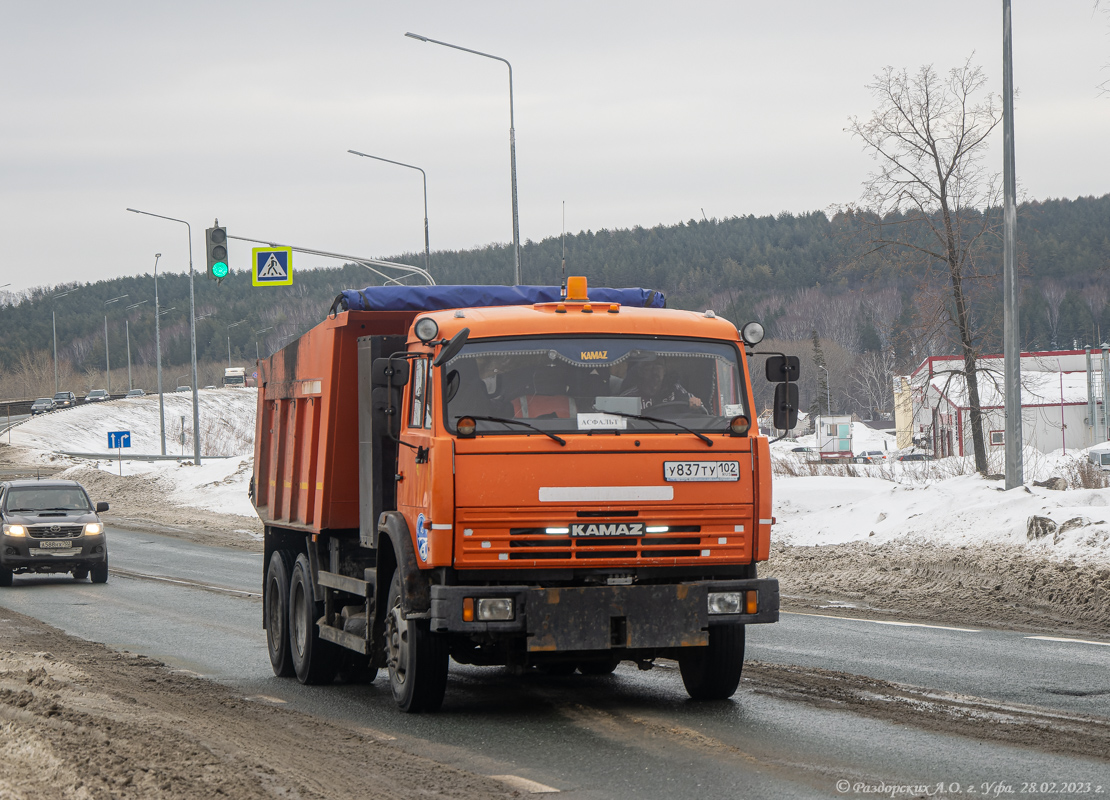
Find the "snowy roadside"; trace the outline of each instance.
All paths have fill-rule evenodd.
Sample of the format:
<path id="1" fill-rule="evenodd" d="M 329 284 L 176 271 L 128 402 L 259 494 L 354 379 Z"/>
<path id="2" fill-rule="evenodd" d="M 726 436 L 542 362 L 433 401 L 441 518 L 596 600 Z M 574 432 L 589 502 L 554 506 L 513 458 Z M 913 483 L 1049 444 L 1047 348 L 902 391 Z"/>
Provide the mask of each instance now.
<path id="1" fill-rule="evenodd" d="M 1077 488 L 1060 491 L 1031 485 L 1005 492 L 1000 481 L 980 477 L 955 461 L 842 467 L 811 465 L 790 450 L 803 442 L 775 444 L 773 556 L 761 573 L 781 578 L 785 606 L 920 619 L 1091 631 L 1110 635 L 1110 488 Z M 251 475 L 256 394 L 254 390 L 201 391 L 202 453 L 231 457 L 205 458 L 199 468 L 190 460 L 149 462 L 114 458 L 83 459 L 57 455 L 59 451 L 104 453 L 108 430 L 132 430 L 132 452 L 155 453 L 159 451 L 157 398 L 94 404 L 36 418 L 14 428 L 6 459 L 50 468 L 57 474 L 83 482 L 95 499 L 111 502 L 109 521 L 120 526 L 159 531 L 196 541 L 260 550 L 262 527 L 246 495 Z M 1073 474 L 1082 453 L 1032 455 L 1027 459 L 1026 480 Z M 167 395 L 167 432 L 178 433 L 181 416 L 192 419 L 187 395 Z M 888 435 L 860 426 L 856 450 L 894 451 Z M 188 437 L 183 452 L 192 453 Z"/>

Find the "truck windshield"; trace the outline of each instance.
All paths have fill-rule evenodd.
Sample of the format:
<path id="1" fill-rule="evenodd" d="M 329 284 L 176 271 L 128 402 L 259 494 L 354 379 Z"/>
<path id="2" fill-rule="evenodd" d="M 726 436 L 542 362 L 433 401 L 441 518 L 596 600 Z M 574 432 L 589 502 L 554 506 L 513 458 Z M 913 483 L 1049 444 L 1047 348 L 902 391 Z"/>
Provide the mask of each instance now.
<path id="1" fill-rule="evenodd" d="M 470 342 L 446 365 L 442 384 L 447 428 L 454 433 L 458 417 L 467 416 L 525 420 L 544 431 L 564 433 L 634 430 L 638 433 L 674 433 L 678 428 L 663 423 L 632 419 L 623 415 L 640 415 L 675 421 L 696 431 L 726 431 L 732 417 L 747 413 L 736 347 L 725 342 L 624 338 L 567 338 Z M 476 421 L 478 434 L 522 434 L 523 428 L 487 419 Z"/>

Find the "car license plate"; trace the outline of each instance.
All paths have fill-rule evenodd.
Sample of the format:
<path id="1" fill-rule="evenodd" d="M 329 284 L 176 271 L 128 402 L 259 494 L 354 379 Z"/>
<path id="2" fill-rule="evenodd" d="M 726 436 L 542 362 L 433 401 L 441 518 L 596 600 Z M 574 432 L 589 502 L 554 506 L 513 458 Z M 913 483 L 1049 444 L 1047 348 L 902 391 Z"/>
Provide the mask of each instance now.
<path id="1" fill-rule="evenodd" d="M 665 461 L 664 466 L 664 478 L 668 482 L 723 481 L 739 481 L 739 461 Z"/>
<path id="2" fill-rule="evenodd" d="M 68 540 L 47 540 L 39 542 L 39 548 L 56 548 L 60 549 L 72 547 L 72 541 Z"/>

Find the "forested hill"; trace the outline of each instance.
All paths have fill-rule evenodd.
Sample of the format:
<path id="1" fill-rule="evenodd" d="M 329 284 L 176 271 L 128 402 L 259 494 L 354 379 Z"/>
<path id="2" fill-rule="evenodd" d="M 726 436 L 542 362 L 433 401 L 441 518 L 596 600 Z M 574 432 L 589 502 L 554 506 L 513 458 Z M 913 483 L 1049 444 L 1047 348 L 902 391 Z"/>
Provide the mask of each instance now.
<path id="1" fill-rule="evenodd" d="M 711 308 L 737 319 L 780 315 L 794 293 L 817 286 L 826 298 L 895 289 L 904 297 L 911 297 L 914 277 L 896 273 L 879 261 L 860 258 L 847 234 L 848 219 L 819 212 L 700 220 L 650 228 L 587 231 L 565 236 L 567 274 L 585 274 L 593 285 L 642 286 L 665 291 L 670 307 Z M 105 313 L 113 367 L 124 365 L 128 332 L 133 364 L 154 363 L 154 278 L 146 274 L 92 283 L 40 288 L 9 296 L 0 309 L 0 372 L 10 375 L 36 361 L 52 368 L 51 310 L 56 310 L 59 360 L 75 375 L 103 371 Z M 1070 340 L 1078 331 L 1106 329 L 1105 302 L 1073 320 L 1057 321 L 1050 332 L 1039 289 L 1045 279 L 1054 279 L 1077 309 L 1090 284 L 1106 279 L 1110 258 L 1110 196 L 1024 203 L 1019 209 L 1018 228 L 1027 314 L 1023 320 L 1024 347 L 1047 345 L 1049 336 Z M 381 282 L 363 267 L 348 267 L 299 272 L 294 287 L 254 289 L 246 271 L 236 271 L 219 286 L 203 278 L 197 279 L 198 355 L 202 361 L 227 361 L 228 336 L 234 362 L 254 361 L 256 347 L 263 356 L 321 319 L 338 291 Z M 508 244 L 432 253 L 431 268 L 438 283 L 508 284 L 513 272 L 512 248 Z M 189 361 L 187 275 L 163 274 L 158 277 L 162 316 L 163 360 L 170 366 Z M 524 283 L 558 284 L 563 246 L 559 235 L 523 245 Z M 423 267 L 422 252 L 389 258 Z M 865 331 L 859 347 L 866 349 L 873 338 Z M 105 306 L 105 301 L 124 295 L 125 299 Z M 790 339 L 785 326 L 775 334 Z M 51 297 L 75 286 L 66 297 Z"/>

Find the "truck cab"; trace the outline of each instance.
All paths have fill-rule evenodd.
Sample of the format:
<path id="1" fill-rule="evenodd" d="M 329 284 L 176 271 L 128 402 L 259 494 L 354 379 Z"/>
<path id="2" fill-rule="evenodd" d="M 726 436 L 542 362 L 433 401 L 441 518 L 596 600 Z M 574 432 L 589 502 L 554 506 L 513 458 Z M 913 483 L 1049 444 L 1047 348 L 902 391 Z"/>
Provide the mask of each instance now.
<path id="1" fill-rule="evenodd" d="M 254 500 L 266 527 L 265 624 L 274 672 L 323 683 L 351 659 L 364 674 L 386 668 L 397 704 L 405 711 L 435 710 L 444 698 L 449 658 L 461 663 L 600 674 L 628 659 L 647 669 L 659 658 L 677 659 L 687 691 L 698 700 L 732 695 L 742 672 L 745 626 L 778 620 L 778 581 L 757 577 L 757 563 L 770 555 L 771 471 L 767 439 L 751 426 L 754 414 L 745 343 L 734 325 L 710 313 L 666 310 L 657 293 L 640 290 L 591 290 L 573 278 L 566 292 L 504 304 L 478 304 L 483 287 L 429 287 L 415 309 L 362 310 L 364 296 L 261 365 Z"/>

